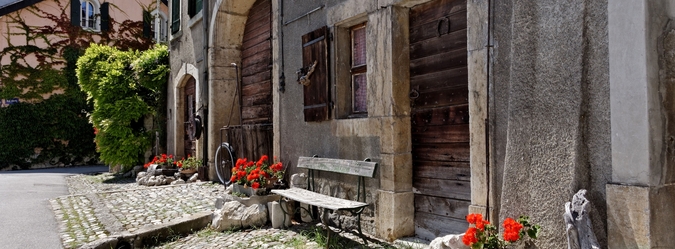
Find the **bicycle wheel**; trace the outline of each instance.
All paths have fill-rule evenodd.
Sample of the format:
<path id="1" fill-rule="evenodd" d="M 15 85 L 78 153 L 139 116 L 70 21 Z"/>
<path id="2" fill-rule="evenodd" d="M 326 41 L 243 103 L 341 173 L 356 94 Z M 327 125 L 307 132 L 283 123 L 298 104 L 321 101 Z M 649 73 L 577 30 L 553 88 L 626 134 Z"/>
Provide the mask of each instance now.
<path id="1" fill-rule="evenodd" d="M 215 155 L 215 162 L 216 172 L 220 182 L 226 185 L 230 185 L 231 173 L 235 163 L 234 159 L 235 160 L 232 147 L 227 143 L 223 143 L 218 148 Z"/>

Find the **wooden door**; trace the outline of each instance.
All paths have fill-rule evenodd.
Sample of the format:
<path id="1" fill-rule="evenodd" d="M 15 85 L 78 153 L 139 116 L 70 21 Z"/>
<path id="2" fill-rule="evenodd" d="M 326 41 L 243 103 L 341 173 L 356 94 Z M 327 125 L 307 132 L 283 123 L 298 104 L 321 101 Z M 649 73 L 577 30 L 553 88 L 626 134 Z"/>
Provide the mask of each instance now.
<path id="1" fill-rule="evenodd" d="M 271 18 L 271 0 L 258 0 L 254 4 L 249 12 L 244 32 L 242 48 L 242 124 L 272 124 L 272 90 L 271 71 L 272 67 Z"/>
<path id="2" fill-rule="evenodd" d="M 195 96 L 195 79 L 192 77 L 190 77 L 187 82 L 184 88 L 184 156 L 186 157 L 189 155 L 195 155 L 196 139 L 190 136 L 194 123 L 196 101 Z"/>
<path id="3" fill-rule="evenodd" d="M 469 133 L 467 56 L 466 0 L 439 0 L 412 7 L 410 13 L 410 94 L 412 109 L 412 124 L 413 186 L 415 190 L 415 225 L 417 235 L 428 239 L 452 233 L 463 233 L 469 225 L 465 220 L 470 202 Z"/>

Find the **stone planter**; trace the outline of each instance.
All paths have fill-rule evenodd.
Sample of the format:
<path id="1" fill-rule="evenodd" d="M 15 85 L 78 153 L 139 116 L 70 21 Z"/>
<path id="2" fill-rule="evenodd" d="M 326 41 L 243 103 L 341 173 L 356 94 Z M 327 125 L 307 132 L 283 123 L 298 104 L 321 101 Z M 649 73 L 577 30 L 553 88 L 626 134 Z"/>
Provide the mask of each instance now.
<path id="1" fill-rule="evenodd" d="M 248 197 L 255 196 L 266 195 L 268 191 L 264 188 L 253 189 L 252 187 L 247 187 L 234 183 L 233 185 L 232 192 L 242 194 Z"/>

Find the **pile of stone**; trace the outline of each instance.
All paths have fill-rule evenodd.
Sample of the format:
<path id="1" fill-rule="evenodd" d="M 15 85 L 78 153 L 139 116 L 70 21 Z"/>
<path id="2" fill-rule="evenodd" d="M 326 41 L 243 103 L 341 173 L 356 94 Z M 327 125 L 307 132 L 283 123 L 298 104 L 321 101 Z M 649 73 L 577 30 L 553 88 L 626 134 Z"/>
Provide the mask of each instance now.
<path id="1" fill-rule="evenodd" d="M 137 184 L 147 186 L 158 186 L 171 184 L 172 185 L 188 183 L 196 182 L 198 178 L 198 174 L 196 173 L 189 177 L 187 181 L 182 180 L 179 171 L 170 176 L 166 176 L 162 169 L 153 164 L 149 166 L 146 172 L 139 172 L 136 176 L 136 180 Z"/>
<path id="2" fill-rule="evenodd" d="M 279 228 L 283 226 L 287 227 L 291 225 L 291 217 L 283 212 L 279 202 L 280 196 L 276 195 L 271 195 L 244 197 L 239 197 L 231 195 L 232 185 L 226 191 L 225 195 L 217 198 L 215 205 L 216 209 L 212 218 L 211 228 L 217 231 L 224 231 L 238 229 L 244 229 L 252 227 L 260 227 L 271 221 L 273 228 Z M 288 203 L 284 202 L 285 207 L 284 210 L 290 210 Z"/>

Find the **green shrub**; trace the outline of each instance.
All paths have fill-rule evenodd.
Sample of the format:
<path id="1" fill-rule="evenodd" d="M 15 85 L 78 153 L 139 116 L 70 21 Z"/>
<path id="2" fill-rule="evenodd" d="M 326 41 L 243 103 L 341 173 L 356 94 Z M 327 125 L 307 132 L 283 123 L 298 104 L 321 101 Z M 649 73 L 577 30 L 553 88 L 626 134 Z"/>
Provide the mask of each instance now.
<path id="1" fill-rule="evenodd" d="M 80 58 L 77 63 L 77 75 L 79 85 L 93 103 L 93 110 L 90 116 L 90 121 L 98 131 L 95 139 L 101 159 L 106 163 L 112 165 L 122 165 L 125 169 L 143 162 L 143 154 L 151 147 L 154 130 L 148 130 L 143 126 L 145 118 L 151 118 L 157 120 L 158 114 L 164 112 L 161 108 L 166 94 L 165 89 L 168 73 L 168 52 L 166 46 L 159 45 L 154 48 L 141 53 L 137 51 L 122 51 L 109 46 L 92 44 Z"/>
<path id="2" fill-rule="evenodd" d="M 87 111 L 91 109 L 84 100 L 84 98 L 75 94 L 54 95 L 48 99 L 36 104 L 24 103 L 15 104 L 5 108 L 0 108 L 0 168 L 5 168 L 11 165 L 17 165 L 22 168 L 28 168 L 32 164 L 45 162 L 58 157 L 61 163 L 86 163 L 84 159 L 91 159 L 96 162 L 96 156 L 93 129 L 86 115 Z"/>

